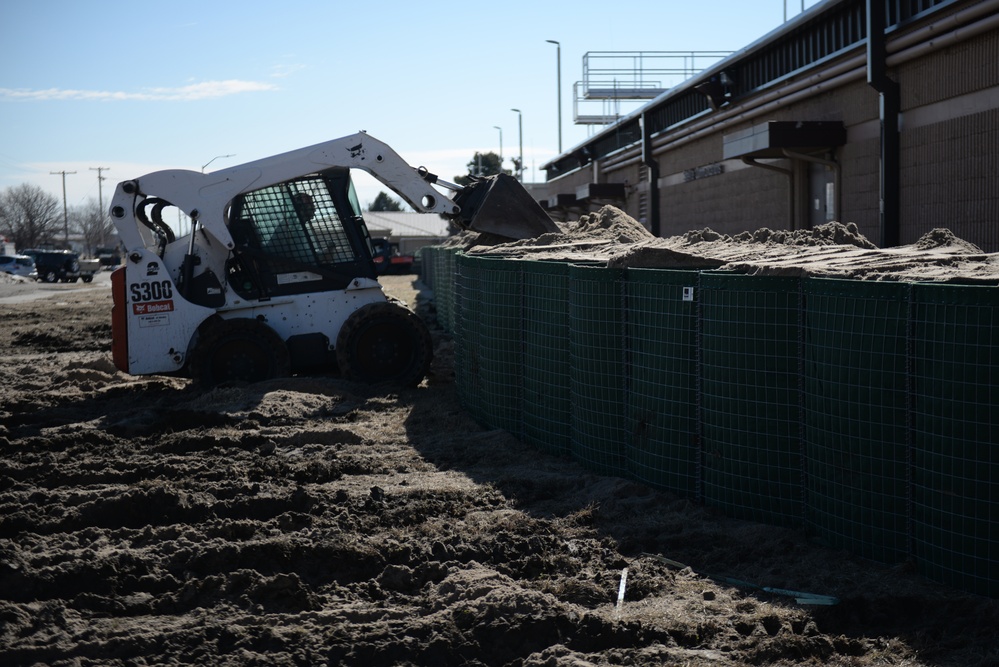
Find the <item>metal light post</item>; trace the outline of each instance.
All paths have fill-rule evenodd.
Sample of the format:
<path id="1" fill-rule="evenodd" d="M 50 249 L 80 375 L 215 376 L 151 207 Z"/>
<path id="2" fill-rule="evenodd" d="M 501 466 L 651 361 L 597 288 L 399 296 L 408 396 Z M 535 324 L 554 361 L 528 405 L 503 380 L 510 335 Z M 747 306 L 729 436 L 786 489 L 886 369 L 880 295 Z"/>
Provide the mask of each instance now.
<path id="1" fill-rule="evenodd" d="M 500 168 L 502 172 L 503 154 L 503 147 L 502 128 L 499 126 L 492 126 L 499 131 L 499 146 Z"/>
<path id="2" fill-rule="evenodd" d="M 511 111 L 518 113 L 519 144 L 519 154 L 518 177 L 518 181 L 523 182 L 523 153 L 522 130 L 522 114 L 521 110 L 513 108 Z"/>
<path id="3" fill-rule="evenodd" d="M 561 95 L 561 76 L 560 53 L 560 42 L 553 40 L 545 40 L 549 43 L 555 44 L 557 48 L 557 91 L 558 113 L 558 149 L 560 155 L 562 152 L 562 118 Z"/>

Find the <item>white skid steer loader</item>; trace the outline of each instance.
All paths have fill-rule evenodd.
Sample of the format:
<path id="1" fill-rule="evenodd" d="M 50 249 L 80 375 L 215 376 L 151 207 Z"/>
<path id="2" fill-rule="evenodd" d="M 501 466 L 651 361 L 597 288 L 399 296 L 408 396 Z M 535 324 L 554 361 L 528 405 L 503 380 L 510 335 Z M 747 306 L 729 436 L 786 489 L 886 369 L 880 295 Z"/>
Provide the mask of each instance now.
<path id="1" fill-rule="evenodd" d="M 184 170 L 161 171 L 118 183 L 109 211 L 125 249 L 124 266 L 113 273 L 112 352 L 116 367 L 131 374 L 181 374 L 209 383 L 250 382 L 291 374 L 340 370 L 344 377 L 360 382 L 417 385 L 426 374 L 433 354 L 427 326 L 415 314 L 386 296 L 378 283 L 372 245 L 350 177 L 350 168 L 365 170 L 403 198 L 415 211 L 445 215 L 465 228 L 518 240 L 559 229 L 516 180 L 506 175 L 487 177 L 464 187 L 440 181 L 423 167 L 414 169 L 385 144 L 364 132 L 207 174 Z M 164 210 L 180 209 L 190 220 L 190 232 L 179 238 L 164 220 Z M 453 192 L 450 198 L 434 188 L 435 184 Z"/>

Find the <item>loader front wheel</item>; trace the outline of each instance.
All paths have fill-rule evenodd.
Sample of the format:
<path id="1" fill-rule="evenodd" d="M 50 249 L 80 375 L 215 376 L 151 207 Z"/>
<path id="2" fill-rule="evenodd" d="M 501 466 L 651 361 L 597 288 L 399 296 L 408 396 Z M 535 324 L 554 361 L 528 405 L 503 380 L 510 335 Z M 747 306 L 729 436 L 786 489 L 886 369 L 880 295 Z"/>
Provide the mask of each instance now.
<path id="1" fill-rule="evenodd" d="M 250 319 L 219 320 L 210 325 L 196 348 L 193 375 L 209 386 L 230 382 L 250 383 L 288 375 L 290 371 L 290 358 L 287 347 L 278 334 L 264 323 Z"/>
<path id="2" fill-rule="evenodd" d="M 404 307 L 392 302 L 380 302 L 363 306 L 350 316 L 339 332 L 336 344 L 337 361 L 343 376 L 350 380 L 373 384 L 386 383 L 415 386 L 427 375 L 432 358 L 432 345 L 428 328 L 418 316 Z"/>

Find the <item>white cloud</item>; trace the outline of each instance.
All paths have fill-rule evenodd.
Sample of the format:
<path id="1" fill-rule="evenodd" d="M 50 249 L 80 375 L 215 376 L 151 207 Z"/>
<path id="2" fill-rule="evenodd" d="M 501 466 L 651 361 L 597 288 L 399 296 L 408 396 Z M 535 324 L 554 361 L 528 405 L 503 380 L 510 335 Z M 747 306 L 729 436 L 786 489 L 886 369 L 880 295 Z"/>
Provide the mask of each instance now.
<path id="1" fill-rule="evenodd" d="M 277 86 L 267 83 L 237 80 L 226 80 L 222 81 L 207 81 L 174 88 L 165 87 L 147 88 L 136 92 L 116 91 L 99 91 L 51 88 L 39 90 L 0 88 L 0 97 L 12 99 L 40 101 L 193 101 L 218 98 L 248 92 L 263 92 L 277 90 Z"/>

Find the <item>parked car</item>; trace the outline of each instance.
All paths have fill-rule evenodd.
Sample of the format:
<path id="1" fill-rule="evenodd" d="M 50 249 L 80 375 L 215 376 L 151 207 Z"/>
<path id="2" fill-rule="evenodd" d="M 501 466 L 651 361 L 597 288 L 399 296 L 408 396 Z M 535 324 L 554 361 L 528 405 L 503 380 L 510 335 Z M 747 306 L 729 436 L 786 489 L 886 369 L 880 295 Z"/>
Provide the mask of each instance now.
<path id="1" fill-rule="evenodd" d="M 8 274 L 27 277 L 31 274 L 35 267 L 33 258 L 26 255 L 18 254 L 16 255 L 0 255 L 0 271 Z"/>
<path id="2" fill-rule="evenodd" d="M 22 251 L 23 254 L 30 256 L 34 259 L 35 269 L 29 276 L 43 282 L 77 282 L 81 277 L 78 253 L 67 250 L 53 250 L 30 249 Z"/>

